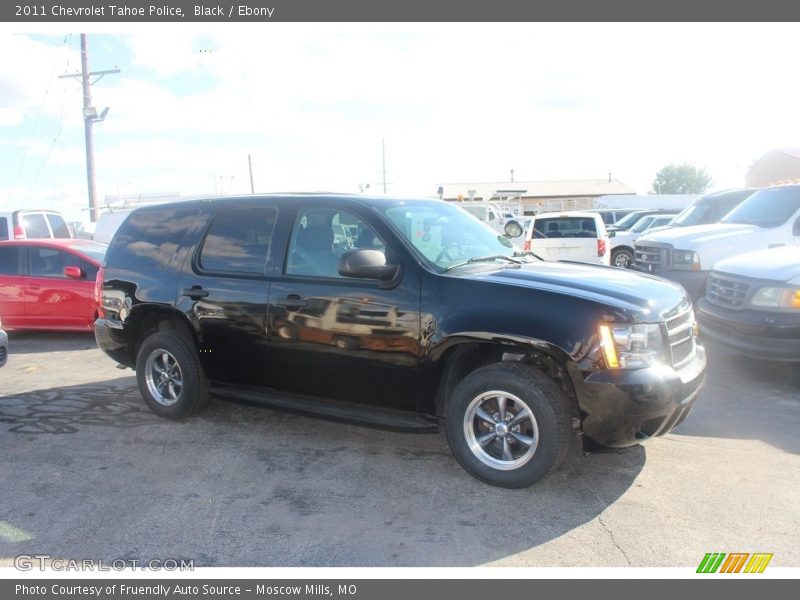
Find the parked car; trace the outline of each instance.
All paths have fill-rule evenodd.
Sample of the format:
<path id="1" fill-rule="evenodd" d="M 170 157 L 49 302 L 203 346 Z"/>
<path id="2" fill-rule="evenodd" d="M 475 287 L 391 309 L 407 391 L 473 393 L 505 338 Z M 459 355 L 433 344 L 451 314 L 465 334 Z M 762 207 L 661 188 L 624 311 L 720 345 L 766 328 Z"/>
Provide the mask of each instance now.
<path id="1" fill-rule="evenodd" d="M 8 212 L 0 212 L 0 240 L 21 239 L 60 238 L 68 239 L 73 237 L 71 231 L 59 212 L 45 210 L 19 210 Z"/>
<path id="2" fill-rule="evenodd" d="M 612 225 L 614 225 L 624 217 L 635 211 L 646 210 L 644 209 L 631 208 L 625 209 L 620 208 L 618 209 L 587 209 L 586 212 L 595 212 L 600 214 L 607 228 Z"/>
<path id="3" fill-rule="evenodd" d="M 552 261 L 565 260 L 604 265 L 610 265 L 610 256 L 609 237 L 601 216 L 594 212 L 568 212 L 566 213 L 540 213 L 532 218 L 524 233 L 523 249 L 534 253 L 543 259 Z"/>
<path id="4" fill-rule="evenodd" d="M 627 230 L 615 232 L 615 236 L 611 240 L 611 250 L 610 259 L 613 266 L 625 268 L 632 268 L 634 261 L 634 243 L 639 237 L 656 228 L 666 225 L 679 213 L 675 212 L 652 212 L 640 217 L 638 221 L 631 227 Z"/>
<path id="5" fill-rule="evenodd" d="M 6 364 L 8 357 L 8 338 L 7 333 L 3 330 L 2 321 L 0 321 L 0 368 Z"/>
<path id="6" fill-rule="evenodd" d="M 746 356 L 770 360 L 800 362 L 800 246 L 787 246 L 742 254 L 716 263 L 708 278 L 706 295 L 697 302 L 702 334 L 719 342 Z"/>
<path id="7" fill-rule="evenodd" d="M 26 329 L 91 331 L 97 310 L 94 290 L 96 275 L 104 257 L 106 246 L 91 241 L 66 239 L 53 240 L 44 239 L 6 241 L 0 242 L 0 313 L 8 330 Z"/>
<path id="8" fill-rule="evenodd" d="M 117 363 L 135 369 L 140 393 L 156 415 L 177 419 L 202 409 L 212 394 L 330 418 L 401 430 L 436 431 L 442 421 L 453 455 L 470 474 L 495 486 L 520 487 L 535 483 L 558 465 L 567 453 L 572 435 L 580 435 L 588 449 L 592 444 L 621 448 L 669 432 L 687 416 L 705 379 L 705 351 L 696 339 L 690 302 L 679 285 L 633 272 L 564 262 L 544 262 L 515 249 L 510 241 L 454 205 L 441 201 L 330 195 L 272 195 L 192 201 L 137 208 L 114 235 L 96 283 L 100 307 L 94 332 L 99 346 Z M 341 223 L 356 233 L 354 249 L 334 251 L 334 226 Z"/>
<path id="9" fill-rule="evenodd" d="M 607 230 L 619 232 L 627 230 L 639 221 L 639 219 L 647 214 L 656 213 L 658 209 L 652 208 L 646 209 L 637 209 L 630 212 L 619 220 L 613 225 L 608 226 Z"/>
<path id="10" fill-rule="evenodd" d="M 800 184 L 776 186 L 762 189 L 752 194 L 724 217 L 719 223 L 676 228 L 647 234 L 635 242 L 635 269 L 670 279 L 683 285 L 694 300 L 705 294 L 706 283 L 711 266 L 726 258 L 747 252 L 774 247 L 800 244 Z"/>

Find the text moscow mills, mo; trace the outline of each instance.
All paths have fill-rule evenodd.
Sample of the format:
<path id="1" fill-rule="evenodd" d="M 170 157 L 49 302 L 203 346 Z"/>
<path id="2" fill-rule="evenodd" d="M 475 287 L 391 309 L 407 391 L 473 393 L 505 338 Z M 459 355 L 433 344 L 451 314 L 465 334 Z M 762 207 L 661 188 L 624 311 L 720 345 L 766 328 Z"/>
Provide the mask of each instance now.
<path id="1" fill-rule="evenodd" d="M 36 596 L 45 597 L 49 594 L 53 596 L 74 597 L 98 597 L 119 595 L 126 596 L 138 596 L 156 598 L 194 597 L 201 596 L 228 597 L 254 594 L 258 596 L 334 596 L 355 598 L 358 594 L 358 586 L 351 584 L 328 585 L 319 583 L 309 584 L 294 583 L 273 585 L 265 584 L 257 584 L 246 587 L 239 585 L 208 584 L 198 585 L 187 584 L 169 585 L 160 584 L 152 585 L 139 585 L 117 584 L 101 585 L 63 584 L 36 585 L 16 584 L 15 589 L 16 596 Z"/>
<path id="2" fill-rule="evenodd" d="M 144 6 L 130 6 L 123 4 L 111 4 L 99 6 L 94 5 L 78 6 L 65 6 L 60 4 L 46 5 L 24 4 L 26 5 L 15 5 L 15 17 L 74 17 L 87 18 L 110 17 L 140 17 L 144 18 L 157 17 L 172 17 L 183 18 L 187 16 L 183 8 L 165 4 Z M 226 6 L 201 4 L 192 6 L 191 17 L 245 18 L 268 19 L 272 17 L 276 8 L 258 7 L 253 7 L 243 4 L 234 4 Z"/>

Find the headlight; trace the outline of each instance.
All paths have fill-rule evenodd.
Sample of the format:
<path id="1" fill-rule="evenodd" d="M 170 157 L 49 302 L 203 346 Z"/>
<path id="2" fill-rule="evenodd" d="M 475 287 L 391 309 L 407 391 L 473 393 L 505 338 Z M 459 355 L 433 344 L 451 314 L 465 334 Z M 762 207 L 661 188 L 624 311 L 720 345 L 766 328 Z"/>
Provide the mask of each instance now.
<path id="1" fill-rule="evenodd" d="M 800 309 L 800 289 L 796 288 L 776 287 L 760 287 L 753 296 L 750 302 L 753 307 L 772 308 Z"/>
<path id="2" fill-rule="evenodd" d="M 685 270 L 700 271 L 701 269 L 699 256 L 696 252 L 687 250 L 673 250 L 673 267 L 677 269 Z"/>
<path id="3" fill-rule="evenodd" d="M 659 324 L 601 324 L 598 328 L 601 346 L 608 368 L 640 368 L 659 365 L 663 363 L 663 335 Z"/>

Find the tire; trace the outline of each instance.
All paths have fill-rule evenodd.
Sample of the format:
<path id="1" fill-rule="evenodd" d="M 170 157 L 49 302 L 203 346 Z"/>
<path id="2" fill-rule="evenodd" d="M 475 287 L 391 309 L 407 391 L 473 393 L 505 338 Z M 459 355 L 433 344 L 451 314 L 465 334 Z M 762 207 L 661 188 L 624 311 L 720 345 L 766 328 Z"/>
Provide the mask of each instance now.
<path id="1" fill-rule="evenodd" d="M 278 336 L 282 339 L 289 341 L 297 341 L 299 338 L 299 330 L 297 325 L 290 322 L 286 322 L 278 326 L 277 330 Z"/>
<path id="2" fill-rule="evenodd" d="M 617 267 L 629 269 L 633 267 L 634 259 L 633 253 L 629 249 L 620 248 L 612 251 L 611 258 L 611 265 Z"/>
<path id="3" fill-rule="evenodd" d="M 529 486 L 543 478 L 563 461 L 570 447 L 571 419 L 565 398 L 556 384 L 541 372 L 521 363 L 496 363 L 476 370 L 466 377 L 456 386 L 447 403 L 445 428 L 449 446 L 455 458 L 466 471 L 478 479 L 492 485 L 508 488 L 521 488 Z M 500 434 L 496 426 L 501 412 L 506 414 Z"/>
<path id="4" fill-rule="evenodd" d="M 184 418 L 199 411 L 207 405 L 210 397 L 207 379 L 203 371 L 193 343 L 177 332 L 156 332 L 145 339 L 138 350 L 136 364 L 136 376 L 139 389 L 143 398 L 153 412 L 162 417 L 173 419 Z"/>

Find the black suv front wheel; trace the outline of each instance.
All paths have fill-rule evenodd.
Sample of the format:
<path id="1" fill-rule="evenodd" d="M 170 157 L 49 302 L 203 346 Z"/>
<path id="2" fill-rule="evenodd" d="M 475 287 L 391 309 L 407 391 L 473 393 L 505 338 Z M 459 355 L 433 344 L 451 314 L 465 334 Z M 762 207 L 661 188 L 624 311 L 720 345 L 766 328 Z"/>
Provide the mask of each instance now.
<path id="1" fill-rule="evenodd" d="M 200 410 L 208 403 L 209 396 L 208 383 L 192 343 L 176 332 L 158 332 L 147 337 L 140 347 L 137 354 L 136 370 L 137 382 L 142 396 L 152 411 L 162 417 L 177 419 L 185 417 Z"/>
<path id="2" fill-rule="evenodd" d="M 562 462 L 569 448 L 570 420 L 562 391 L 546 375 L 523 363 L 498 363 L 478 369 L 466 377 L 457 385 L 448 402 L 446 414 L 446 434 L 452 453 L 465 470 L 478 479 L 493 485 L 510 488 L 526 487 L 541 479 Z"/>

